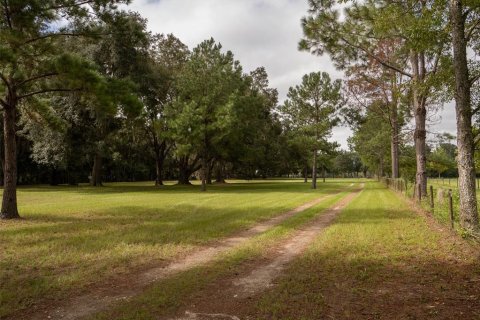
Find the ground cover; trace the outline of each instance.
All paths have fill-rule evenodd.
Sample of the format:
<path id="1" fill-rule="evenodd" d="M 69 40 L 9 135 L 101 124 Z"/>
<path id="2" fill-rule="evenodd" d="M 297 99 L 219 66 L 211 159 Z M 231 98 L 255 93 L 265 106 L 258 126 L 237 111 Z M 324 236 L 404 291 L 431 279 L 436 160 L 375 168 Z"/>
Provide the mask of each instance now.
<path id="1" fill-rule="evenodd" d="M 19 194 L 20 210 L 24 219 L 19 221 L 0 221 L 0 317 L 11 315 L 17 311 L 31 307 L 46 299 L 60 299 L 74 291 L 78 294 L 84 289 L 110 277 L 121 276 L 149 265 L 166 263 L 206 244 L 246 228 L 260 221 L 273 217 L 320 196 L 333 193 L 349 184 L 340 180 L 326 182 L 316 191 L 298 180 L 276 180 L 270 181 L 233 183 L 211 187 L 207 193 L 200 193 L 197 186 L 184 187 L 171 185 L 161 188 L 152 187 L 150 183 L 132 183 L 108 184 L 102 188 L 54 186 L 20 187 Z"/>
<path id="2" fill-rule="evenodd" d="M 413 212 L 410 206 L 400 197 L 377 183 L 370 183 L 367 189 L 345 209 L 336 222 L 322 234 L 301 259 L 297 260 L 279 281 L 275 287 L 261 297 L 251 312 L 255 319 L 456 319 L 478 319 L 480 315 L 480 270 L 478 245 L 468 243 L 430 219 Z"/>

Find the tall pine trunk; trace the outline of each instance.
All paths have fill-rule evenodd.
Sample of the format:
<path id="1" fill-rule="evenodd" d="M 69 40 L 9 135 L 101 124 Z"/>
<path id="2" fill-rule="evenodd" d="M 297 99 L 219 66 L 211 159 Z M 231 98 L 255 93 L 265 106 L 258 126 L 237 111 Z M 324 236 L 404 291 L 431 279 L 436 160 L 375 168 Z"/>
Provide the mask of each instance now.
<path id="1" fill-rule="evenodd" d="M 425 77 L 425 63 L 423 54 L 412 52 L 410 59 L 413 72 L 413 101 L 415 124 L 414 138 L 416 155 L 416 183 L 421 186 L 421 192 L 423 197 L 425 197 L 427 193 L 426 161 L 426 98 L 421 89 L 419 84 L 423 84 Z"/>
<path id="2" fill-rule="evenodd" d="M 474 145 L 471 120 L 472 115 L 471 104 L 471 88 L 469 74 L 467 55 L 467 41 L 465 35 L 465 27 L 462 2 L 459 0 L 450 0 L 450 13 L 451 17 L 455 78 L 456 82 L 455 91 L 457 130 L 457 140 L 458 154 L 457 159 L 459 178 L 460 212 L 460 222 L 463 228 L 471 231 L 478 230 L 479 222 L 477 206 L 475 179 L 474 150 Z"/>
<path id="3" fill-rule="evenodd" d="M 93 186 L 102 186 L 102 178 L 101 180 L 102 172 L 102 157 L 99 152 L 97 152 L 94 157 L 94 162 L 92 170 L 91 177 L 90 185 Z"/>
<path id="4" fill-rule="evenodd" d="M 155 182 L 155 186 L 159 186 L 163 185 L 163 169 L 166 156 L 168 151 L 167 150 L 167 145 L 165 141 L 161 143 L 159 142 L 157 137 L 153 134 L 153 144 L 155 159 L 156 173 Z"/>
<path id="5" fill-rule="evenodd" d="M 163 177 L 162 179 L 163 173 L 162 175 L 163 167 L 163 161 L 162 157 L 159 156 L 161 155 L 156 154 L 156 173 L 155 186 L 162 186 L 163 184 Z"/>
<path id="6" fill-rule="evenodd" d="M 378 177 L 378 179 L 382 178 L 384 175 L 384 162 L 382 157 L 379 162 Z"/>
<path id="7" fill-rule="evenodd" d="M 212 185 L 212 177 L 213 169 L 215 165 L 215 161 L 213 160 L 208 164 L 207 179 L 207 184 Z"/>
<path id="8" fill-rule="evenodd" d="M 4 119 L 4 186 L 1 212 L 0 217 L 3 219 L 11 219 L 20 218 L 17 207 L 17 171 L 16 136 L 16 102 L 11 96 L 3 113 Z"/>
<path id="9" fill-rule="evenodd" d="M 312 189 L 316 189 L 317 187 L 317 150 L 314 150 L 313 158 L 312 175 Z"/>
<path id="10" fill-rule="evenodd" d="M 395 102 L 392 109 L 391 120 L 392 127 L 391 138 L 391 152 L 392 178 L 396 179 L 399 178 L 399 131 L 398 112 L 398 108 Z"/>
<path id="11" fill-rule="evenodd" d="M 201 191 L 206 191 L 207 178 L 208 174 L 208 165 L 207 160 L 205 155 L 202 159 L 201 174 Z"/>

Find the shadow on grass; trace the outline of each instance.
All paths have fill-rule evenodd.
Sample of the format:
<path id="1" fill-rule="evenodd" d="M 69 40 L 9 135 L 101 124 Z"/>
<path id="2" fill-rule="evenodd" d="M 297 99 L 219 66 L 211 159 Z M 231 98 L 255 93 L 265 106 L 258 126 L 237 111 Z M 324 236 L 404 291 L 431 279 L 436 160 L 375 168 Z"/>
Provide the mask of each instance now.
<path id="1" fill-rule="evenodd" d="M 259 300 L 250 316 L 254 319 L 429 319 L 480 319 L 480 304 L 478 300 L 480 293 L 480 269 L 478 263 L 452 259 L 441 259 L 437 257 L 406 255 L 400 259 L 394 257 L 390 259 L 383 257 L 367 259 L 358 258 L 348 259 L 352 257 L 352 252 L 348 250 L 326 253 L 318 252 L 296 262 L 285 277 L 280 280 L 280 285 L 264 294 Z"/>

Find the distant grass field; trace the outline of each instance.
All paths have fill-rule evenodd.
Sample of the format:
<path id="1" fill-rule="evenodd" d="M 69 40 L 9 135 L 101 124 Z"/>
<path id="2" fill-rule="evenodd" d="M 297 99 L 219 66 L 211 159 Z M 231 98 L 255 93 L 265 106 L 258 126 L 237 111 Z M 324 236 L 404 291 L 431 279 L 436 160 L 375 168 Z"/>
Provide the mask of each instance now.
<path id="1" fill-rule="evenodd" d="M 329 180 L 325 183 L 319 183 L 319 190 L 311 190 L 310 185 L 298 180 L 231 181 L 228 185 L 211 185 L 208 192 L 202 194 L 197 186 L 183 186 L 169 185 L 159 188 L 153 187 L 151 182 L 107 184 L 102 188 L 58 186 L 20 187 L 18 196 L 20 213 L 24 219 L 19 221 L 0 221 L 0 318 L 38 302 L 45 297 L 52 299 L 60 298 L 75 289 L 77 293 L 83 288 L 101 279 L 130 272 L 143 266 L 170 260 L 200 246 L 250 226 L 259 221 L 277 215 L 320 196 L 334 192 L 357 180 Z"/>

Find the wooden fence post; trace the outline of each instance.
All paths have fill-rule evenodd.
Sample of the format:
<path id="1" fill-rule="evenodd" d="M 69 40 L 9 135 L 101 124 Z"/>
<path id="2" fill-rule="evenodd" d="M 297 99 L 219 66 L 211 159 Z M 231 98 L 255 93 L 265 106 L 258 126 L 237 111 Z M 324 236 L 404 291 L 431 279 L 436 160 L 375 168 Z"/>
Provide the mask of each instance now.
<path id="1" fill-rule="evenodd" d="M 434 198 L 433 187 L 431 184 L 430 189 L 430 202 L 432 213 L 434 212 Z"/>
<path id="2" fill-rule="evenodd" d="M 418 184 L 418 199 L 419 203 L 421 203 L 422 197 L 422 191 L 421 184 Z"/>
<path id="3" fill-rule="evenodd" d="M 449 189 L 449 209 L 451 224 L 451 228 L 454 229 L 454 219 L 453 204 L 452 193 L 452 189 Z"/>

